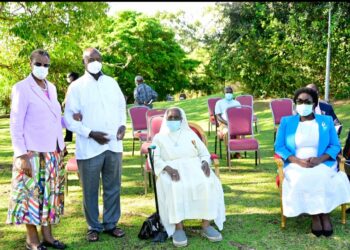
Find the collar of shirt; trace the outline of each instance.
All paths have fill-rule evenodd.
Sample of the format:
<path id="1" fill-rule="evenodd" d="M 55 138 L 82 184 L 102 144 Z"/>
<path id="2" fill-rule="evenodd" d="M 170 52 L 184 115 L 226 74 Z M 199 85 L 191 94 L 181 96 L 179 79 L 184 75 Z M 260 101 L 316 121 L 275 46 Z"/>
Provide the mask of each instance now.
<path id="1" fill-rule="evenodd" d="M 88 78 L 90 80 L 92 80 L 97 81 L 101 79 L 101 77 L 105 76 L 104 75 L 102 71 L 99 72 L 100 75 L 99 76 L 97 80 L 93 77 L 91 73 L 89 73 L 86 69 L 85 72 L 84 76 Z"/>

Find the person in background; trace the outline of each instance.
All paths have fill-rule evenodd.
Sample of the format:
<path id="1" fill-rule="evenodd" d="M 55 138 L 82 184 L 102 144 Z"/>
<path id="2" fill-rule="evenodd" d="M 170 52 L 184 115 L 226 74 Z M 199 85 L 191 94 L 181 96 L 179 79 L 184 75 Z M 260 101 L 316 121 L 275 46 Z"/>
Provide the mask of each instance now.
<path id="1" fill-rule="evenodd" d="M 12 89 L 11 101 L 10 128 L 14 157 L 14 162 L 12 172 L 12 187 L 7 219 L 7 224 L 25 224 L 27 233 L 26 242 L 26 249 L 46 250 L 49 246 L 58 249 L 64 249 L 66 245 L 53 237 L 50 225 L 59 223 L 64 207 L 64 177 L 63 154 L 65 146 L 63 140 L 61 120 L 61 107 L 57 99 L 56 87 L 46 79 L 50 65 L 50 57 L 47 51 L 40 49 L 32 51 L 30 58 L 30 66 L 32 71 L 27 78 L 15 84 Z M 37 226 L 41 226 L 43 242 L 39 240 Z"/>
<path id="2" fill-rule="evenodd" d="M 70 85 L 67 94 L 67 100 L 65 108 L 64 116 L 68 129 L 76 133 L 76 150 L 75 154 L 77 161 L 83 192 L 83 201 L 85 216 L 88 226 L 88 230 L 86 238 L 90 242 L 94 242 L 99 240 L 99 232 L 103 232 L 117 238 L 125 236 L 124 231 L 120 228 L 116 227 L 121 215 L 120 202 L 121 179 L 123 146 L 122 141 L 124 137 L 126 128 L 126 105 L 124 96 L 118 84 L 113 78 L 102 73 L 102 57 L 100 52 L 94 48 L 87 48 L 83 54 L 83 60 L 85 68 L 85 74 Z M 99 220 L 98 194 L 100 177 L 102 174 L 103 194 L 103 224 Z M 79 113 L 82 118 L 76 121 L 73 115 Z"/>
<path id="3" fill-rule="evenodd" d="M 342 125 L 338 118 L 337 117 L 331 104 L 330 104 L 325 101 L 319 99 L 318 104 L 315 108 L 315 113 L 318 114 L 328 115 L 332 117 L 336 130 L 338 135 L 340 135 L 342 129 Z M 308 88 L 310 88 L 317 92 L 317 93 L 319 97 L 319 90 L 316 84 L 312 83 L 305 86 Z"/>
<path id="4" fill-rule="evenodd" d="M 143 77 L 138 75 L 138 76 L 135 77 L 135 81 L 136 87 L 134 90 L 134 94 L 135 104 L 138 105 L 146 106 L 150 108 L 154 107 L 153 106 L 153 102 L 157 99 L 158 95 L 151 87 L 144 82 Z"/>
<path id="5" fill-rule="evenodd" d="M 205 145 L 191 129 L 188 124 L 185 113 L 181 108 L 169 108 L 166 112 L 159 133 L 155 135 L 152 144 L 156 145 L 154 155 L 155 173 L 158 178 L 156 183 L 158 195 L 160 217 L 169 237 L 171 236 L 176 247 L 186 246 L 188 242 L 183 226 L 183 221 L 189 219 L 202 219 L 202 228 L 201 235 L 213 242 L 222 241 L 222 234 L 209 224 L 213 219 L 219 230 L 223 230 L 223 224 L 225 221 L 225 214 L 224 195 L 221 182 L 211 169 L 209 165 L 211 162 L 209 153 Z"/>
<path id="6" fill-rule="evenodd" d="M 226 86 L 224 89 L 224 93 L 225 97 L 217 102 L 215 106 L 215 113 L 217 120 L 219 124 L 218 130 L 223 137 L 227 139 L 227 135 L 228 131 L 227 124 L 226 109 L 230 107 L 237 107 L 241 106 L 241 104 L 233 98 L 233 88 L 230 86 Z M 240 153 L 235 153 L 233 158 L 241 158 Z"/>
<path id="7" fill-rule="evenodd" d="M 79 78 L 79 74 L 75 72 L 71 72 L 67 74 L 67 79 L 68 86 L 74 81 L 78 79 Z M 66 142 L 72 142 L 73 136 L 73 135 L 72 131 L 71 131 L 66 128 L 66 132 L 64 140 Z M 65 106 L 66 99 L 65 99 L 62 104 L 62 105 L 63 110 Z"/>
<path id="8" fill-rule="evenodd" d="M 350 187 L 348 178 L 344 172 L 338 171 L 337 164 L 337 156 L 341 150 L 340 143 L 333 122 L 332 117 L 316 114 L 315 109 L 318 103 L 318 97 L 317 92 L 310 88 L 301 88 L 296 91 L 294 97 L 294 103 L 296 106 L 297 115 L 287 116 L 282 118 L 277 134 L 275 145 L 275 152 L 284 160 L 284 180 L 282 186 L 283 215 L 287 217 L 294 217 L 304 213 L 311 215 L 312 219 L 311 232 L 318 237 L 322 235 L 328 237 L 333 234 L 333 229 L 329 214 L 333 210 L 339 205 L 350 202 Z"/>

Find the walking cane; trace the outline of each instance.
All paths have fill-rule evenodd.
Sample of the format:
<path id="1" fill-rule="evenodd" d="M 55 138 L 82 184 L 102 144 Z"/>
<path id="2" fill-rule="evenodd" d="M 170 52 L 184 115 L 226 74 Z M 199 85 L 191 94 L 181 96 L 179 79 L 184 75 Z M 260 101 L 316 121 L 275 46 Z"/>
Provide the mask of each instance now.
<path id="1" fill-rule="evenodd" d="M 158 231 L 158 235 L 152 240 L 155 242 L 163 242 L 165 241 L 167 237 L 167 233 L 166 233 L 160 220 L 159 211 L 158 201 L 157 192 L 155 175 L 154 166 L 154 149 L 157 147 L 154 145 L 150 145 L 148 148 L 148 150 L 149 158 L 152 170 L 152 175 L 154 191 L 155 196 L 156 212 L 156 216 L 158 223 L 159 226 Z"/>

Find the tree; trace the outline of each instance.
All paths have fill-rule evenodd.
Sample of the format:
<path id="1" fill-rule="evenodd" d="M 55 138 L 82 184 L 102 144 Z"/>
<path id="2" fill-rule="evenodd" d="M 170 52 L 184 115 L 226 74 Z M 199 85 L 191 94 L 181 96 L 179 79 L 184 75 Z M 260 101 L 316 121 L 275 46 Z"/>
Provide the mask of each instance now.
<path id="1" fill-rule="evenodd" d="M 60 101 L 63 100 L 66 88 L 66 84 L 65 75 L 70 71 L 75 71 L 82 72 L 83 68 L 81 62 L 82 49 L 99 33 L 107 16 L 108 4 L 104 3 L 80 2 L 3 2 L 0 5 L 0 19 L 2 24 L 0 28 L 0 76 L 1 101 L 3 105 L 8 105 L 11 86 L 28 75 L 30 71 L 29 62 L 29 55 L 34 49 L 41 48 L 46 49 L 49 53 L 51 57 L 51 65 L 48 79 L 56 84 Z"/>
<path id="2" fill-rule="evenodd" d="M 189 76 L 194 70 L 199 63 L 195 60 L 189 59 L 184 51 L 176 41 L 174 32 L 170 29 L 162 25 L 156 17 L 149 17 L 143 14 L 132 11 L 124 11 L 109 19 L 107 28 L 98 37 L 98 44 L 104 57 L 105 65 L 104 70 L 110 74 L 115 76 L 123 91 L 127 98 L 128 102 L 132 102 L 133 98 L 133 90 L 135 86 L 134 79 L 137 74 L 142 75 L 147 83 L 149 84 L 158 92 L 160 100 L 165 98 L 166 94 L 172 94 L 180 91 L 189 85 Z"/>

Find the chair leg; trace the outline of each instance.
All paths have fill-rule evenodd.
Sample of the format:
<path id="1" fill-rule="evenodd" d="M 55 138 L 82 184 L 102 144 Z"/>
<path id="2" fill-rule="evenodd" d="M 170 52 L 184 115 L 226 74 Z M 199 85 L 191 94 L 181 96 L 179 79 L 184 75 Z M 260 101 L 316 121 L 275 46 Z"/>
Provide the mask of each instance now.
<path id="1" fill-rule="evenodd" d="M 341 222 L 342 224 L 346 224 L 346 204 L 342 204 L 341 207 L 342 212 L 341 210 L 342 213 L 341 218 Z"/>
<path id="2" fill-rule="evenodd" d="M 245 150 L 244 155 L 246 159 L 247 157 L 247 152 Z"/>
<path id="3" fill-rule="evenodd" d="M 214 151 L 216 155 L 217 153 L 217 139 L 218 139 L 216 134 L 215 138 L 215 142 Z"/>
<path id="4" fill-rule="evenodd" d="M 65 179 L 65 188 L 64 186 L 65 190 L 65 196 L 68 196 L 68 172 L 69 171 L 65 170 L 65 175 L 64 173 Z"/>
<path id="5" fill-rule="evenodd" d="M 222 141 L 219 137 L 219 147 L 220 155 L 220 159 L 222 159 Z"/>
<path id="6" fill-rule="evenodd" d="M 152 188 L 152 183 L 151 176 L 151 172 L 148 172 L 148 175 L 149 187 Z"/>
<path id="7" fill-rule="evenodd" d="M 256 133 L 258 133 L 257 122 L 256 120 L 255 122 L 255 129 Z"/>
<path id="8" fill-rule="evenodd" d="M 257 158 L 258 158 L 257 154 L 258 154 L 256 150 L 255 152 L 255 166 L 257 166 Z"/>
<path id="9" fill-rule="evenodd" d="M 210 132 L 211 126 L 210 118 L 209 117 L 208 126 L 208 136 L 210 136 Z"/>
<path id="10" fill-rule="evenodd" d="M 147 188 L 148 184 L 147 181 L 148 183 L 147 173 L 145 169 L 144 169 L 143 173 L 144 177 L 144 187 L 145 195 L 147 195 Z"/>
<path id="11" fill-rule="evenodd" d="M 274 131 L 274 143 L 276 139 L 276 131 Z"/>
<path id="12" fill-rule="evenodd" d="M 134 156 L 135 140 L 135 138 L 133 138 L 132 142 L 133 140 L 132 151 L 132 156 Z"/>
<path id="13" fill-rule="evenodd" d="M 283 214 L 282 212 L 281 219 L 281 228 L 284 229 L 285 229 L 286 225 L 286 218 Z"/>
<path id="14" fill-rule="evenodd" d="M 227 151 L 227 157 L 229 169 L 230 172 L 231 170 L 231 152 Z"/>

